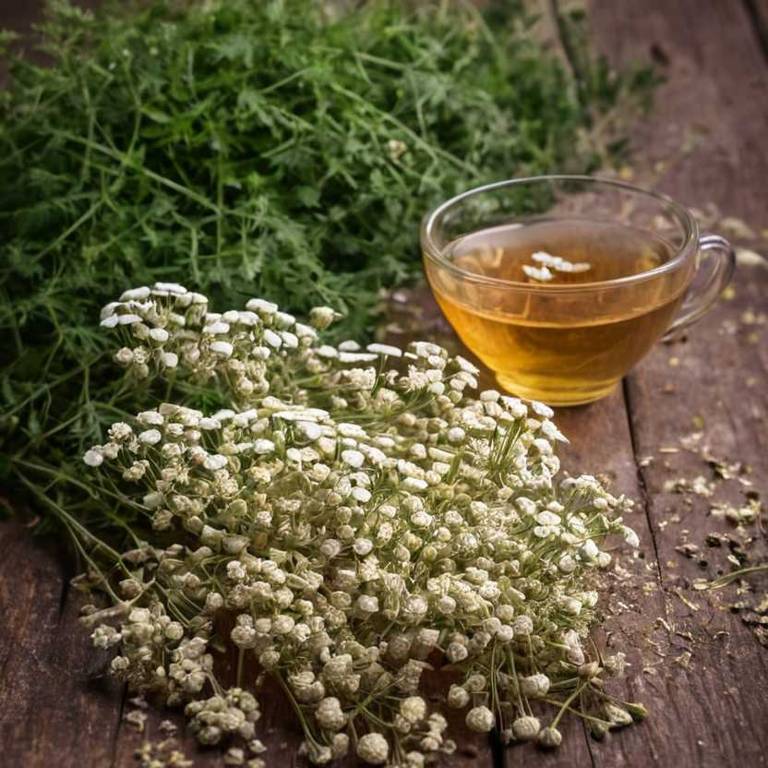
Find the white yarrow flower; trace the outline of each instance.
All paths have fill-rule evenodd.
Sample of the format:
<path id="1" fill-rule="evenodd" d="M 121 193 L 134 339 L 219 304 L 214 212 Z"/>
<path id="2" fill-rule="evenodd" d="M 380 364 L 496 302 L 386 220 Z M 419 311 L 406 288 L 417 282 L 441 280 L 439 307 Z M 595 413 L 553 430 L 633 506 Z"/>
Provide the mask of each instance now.
<path id="1" fill-rule="evenodd" d="M 503 739 L 538 739 L 545 747 L 558 744 L 559 732 L 520 712 L 520 700 L 566 700 L 573 675 L 596 684 L 621 662 L 600 664 L 585 645 L 599 595 L 583 581 L 583 572 L 611 561 L 600 547 L 608 534 L 621 533 L 635 547 L 638 536 L 621 522 L 631 504 L 607 493 L 593 476 L 559 478 L 555 446 L 564 438 L 551 420 L 552 409 L 489 390 L 476 394 L 478 368 L 429 342 L 412 343 L 405 352 L 384 343 L 321 345 L 317 330 L 338 316 L 329 307 L 313 311 L 311 328 L 264 300 L 252 299 L 245 310 L 209 312 L 206 297 L 163 283 L 104 307 L 101 320 L 125 325 L 130 342 L 113 357 L 133 379 L 175 379 L 174 369 L 181 366 L 191 394 L 214 388 L 222 409 L 207 416 L 178 400 L 138 414 L 135 429 L 119 421 L 82 459 L 135 485 L 137 502 L 154 529 L 123 558 L 132 575 L 118 578 L 115 593 L 134 606 L 92 633 L 99 647 L 121 646 L 111 669 L 123 679 L 141 679 L 187 704 L 191 727 L 202 742 L 254 741 L 258 704 L 250 692 L 234 687 L 207 691 L 214 674 L 212 648 L 224 643 L 251 653 L 265 671 L 280 671 L 319 740 L 305 745 L 308 758 L 320 765 L 345 756 L 353 742 L 359 758 L 377 766 L 393 761 L 414 768 L 455 749 L 444 717 L 429 710 L 419 691 L 423 672 L 440 652 L 464 682 L 450 686 L 448 705 L 466 710 L 467 727 L 484 734 L 494 727 L 494 707 L 510 708 Z M 167 614 L 171 604 L 189 606 L 189 628 Z M 369 716 L 387 699 L 386 736 Z M 246 760 L 240 746 L 227 753 L 229 762 Z M 551 254 L 536 267 L 564 268 Z M 225 631 L 217 615 L 223 610 L 235 620 Z M 390 367 L 385 359 L 403 356 L 406 364 Z M 136 601 L 151 586 L 157 599 Z"/>
<path id="2" fill-rule="evenodd" d="M 389 345 L 377 343 L 373 343 L 366 346 L 367 351 L 379 355 L 398 358 L 402 357 L 402 350 L 396 347 Z"/>
<path id="3" fill-rule="evenodd" d="M 266 316 L 273 316 L 278 310 L 278 305 L 260 298 L 252 298 L 246 304 L 246 309 Z"/>
<path id="4" fill-rule="evenodd" d="M 630 546 L 637 549 L 640 545 L 640 541 L 638 536 L 636 532 L 631 528 L 627 526 L 622 526 L 622 534 L 625 542 Z"/>
<path id="5" fill-rule="evenodd" d="M 530 716 L 523 716 L 514 720 L 512 724 L 512 731 L 515 738 L 522 741 L 527 741 L 535 739 L 541 729 L 540 721 L 536 717 Z"/>
<path id="6" fill-rule="evenodd" d="M 264 342 L 271 347 L 275 349 L 279 349 L 283 345 L 283 341 L 281 337 L 276 333 L 270 329 L 266 328 L 268 329 L 264 329 Z"/>
<path id="7" fill-rule="evenodd" d="M 550 687 L 550 679 L 544 674 L 538 673 L 533 675 L 521 677 L 519 679 L 519 685 L 522 694 L 530 698 L 541 698 L 547 695 Z"/>
<path id="8" fill-rule="evenodd" d="M 98 467 L 104 462 L 104 456 L 102 452 L 94 448 L 90 448 L 83 456 L 83 460 L 85 464 L 91 467 Z"/>
<path id="9" fill-rule="evenodd" d="M 153 287 L 155 290 L 177 295 L 182 295 L 187 293 L 187 289 L 183 286 L 177 283 L 160 282 L 156 282 Z"/>
<path id="10" fill-rule="evenodd" d="M 387 762 L 389 754 L 389 745 L 385 737 L 379 733 L 374 732 L 363 735 L 359 738 L 356 751 L 359 758 L 365 762 L 372 765 L 382 765 Z"/>
<path id="11" fill-rule="evenodd" d="M 145 286 L 144 286 L 124 291 L 120 297 L 120 302 L 137 301 L 142 301 L 148 298 L 151 292 L 149 287 Z"/>
<path id="12" fill-rule="evenodd" d="M 119 325 L 129 325 L 142 322 L 142 318 L 138 315 L 131 313 L 126 313 L 128 314 L 117 315 L 118 321 L 117 321 Z"/>
<path id="13" fill-rule="evenodd" d="M 491 731 L 495 724 L 495 718 L 492 711 L 487 706 L 479 706 L 470 709 L 466 716 L 465 720 L 466 724 L 470 730 L 483 733 Z"/>
<path id="14" fill-rule="evenodd" d="M 341 459 L 348 465 L 354 468 L 358 468 L 362 467 L 365 461 L 365 456 L 359 451 L 355 449 L 342 450 Z"/>
<path id="15" fill-rule="evenodd" d="M 226 358 L 228 358 L 232 356 L 234 348 L 231 343 L 224 341 L 215 341 L 210 344 L 210 350 L 216 354 Z"/>
<path id="16" fill-rule="evenodd" d="M 225 467 L 228 462 L 227 457 L 219 454 L 213 454 L 207 456 L 204 460 L 203 465 L 207 470 L 216 471 Z"/>
<path id="17" fill-rule="evenodd" d="M 139 441 L 147 445 L 155 445 L 162 440 L 162 434 L 156 429 L 151 429 L 140 432 L 138 436 Z"/>

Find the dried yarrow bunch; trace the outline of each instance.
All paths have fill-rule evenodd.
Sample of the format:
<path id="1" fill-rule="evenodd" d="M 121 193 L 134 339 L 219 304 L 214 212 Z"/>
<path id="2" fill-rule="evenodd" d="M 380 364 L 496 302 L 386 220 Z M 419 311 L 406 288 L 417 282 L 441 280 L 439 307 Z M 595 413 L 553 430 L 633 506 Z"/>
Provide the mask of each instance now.
<path id="1" fill-rule="evenodd" d="M 96 646 L 119 648 L 110 669 L 134 688 L 184 707 L 201 743 L 228 743 L 257 752 L 258 684 L 267 674 L 279 681 L 293 705 L 306 737 L 303 748 L 314 763 L 325 764 L 352 751 L 369 764 L 416 767 L 454 749 L 443 714 L 430 710 L 420 691 L 423 671 L 438 666 L 452 671 L 454 681 L 446 695 L 448 707 L 466 709 L 466 726 L 481 733 L 497 729 L 505 740 L 536 740 L 548 748 L 560 744 L 559 721 L 567 709 L 579 713 L 599 734 L 643 715 L 642 707 L 616 701 L 603 687 L 603 674 L 622 674 L 623 654 L 605 658 L 585 647 L 597 600 L 591 573 L 611 563 L 600 543 L 611 533 L 636 546 L 637 536 L 621 519 L 631 502 L 610 495 L 593 476 L 559 478 L 554 445 L 563 439 L 548 407 L 487 391 L 475 396 L 477 369 L 432 343 L 413 343 L 404 351 L 388 345 L 322 344 L 317 334 L 337 317 L 331 308 L 317 308 L 304 325 L 261 298 L 248 301 L 245 311 L 209 312 L 206 298 L 172 283 L 129 291 L 102 311 L 102 325 L 120 332 L 123 345 L 114 356 L 135 387 L 162 378 L 174 392 L 207 393 L 222 408 L 207 414 L 181 403 L 163 403 L 111 428 L 106 442 L 87 451 L 83 461 L 102 474 L 101 488 L 151 521 L 155 536 L 118 556 L 108 580 L 89 577 L 109 591 L 115 604 L 88 616 Z M 237 648 L 237 681 L 227 689 L 217 679 L 212 647 Z"/>

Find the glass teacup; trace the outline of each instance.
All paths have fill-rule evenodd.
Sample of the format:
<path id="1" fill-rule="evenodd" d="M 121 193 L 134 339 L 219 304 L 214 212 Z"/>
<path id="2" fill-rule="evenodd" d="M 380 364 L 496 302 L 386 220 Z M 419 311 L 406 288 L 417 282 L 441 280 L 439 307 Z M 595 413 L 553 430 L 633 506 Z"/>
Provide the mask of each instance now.
<path id="1" fill-rule="evenodd" d="M 604 397 L 658 339 L 690 325 L 708 310 L 732 276 L 735 260 L 730 243 L 716 235 L 700 236 L 695 218 L 688 210 L 667 197 L 619 182 L 579 176 L 546 176 L 499 182 L 465 192 L 440 205 L 423 219 L 421 238 L 426 275 L 440 307 L 464 344 L 494 372 L 501 388 L 517 395 L 561 406 L 582 404 Z"/>

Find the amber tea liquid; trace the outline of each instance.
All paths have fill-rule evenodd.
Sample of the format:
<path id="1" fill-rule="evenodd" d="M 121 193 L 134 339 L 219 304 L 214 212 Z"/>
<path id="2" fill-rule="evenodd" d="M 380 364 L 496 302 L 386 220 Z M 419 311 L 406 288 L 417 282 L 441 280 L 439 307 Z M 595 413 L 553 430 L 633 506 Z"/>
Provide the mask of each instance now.
<path id="1" fill-rule="evenodd" d="M 465 345 L 496 373 L 500 385 L 509 392 L 555 405 L 576 405 L 604 396 L 630 367 L 640 359 L 669 326 L 685 291 L 685 276 L 676 269 L 611 289 L 599 283 L 634 276 L 660 266 L 674 257 L 675 248 L 651 232 L 625 225 L 580 219 L 560 219 L 502 226 L 476 232 L 451 243 L 442 257 L 474 275 L 516 282 L 514 287 L 484 283 L 427 263 L 427 274 L 438 302 Z M 563 286 L 562 290 L 537 291 L 526 286 Z"/>

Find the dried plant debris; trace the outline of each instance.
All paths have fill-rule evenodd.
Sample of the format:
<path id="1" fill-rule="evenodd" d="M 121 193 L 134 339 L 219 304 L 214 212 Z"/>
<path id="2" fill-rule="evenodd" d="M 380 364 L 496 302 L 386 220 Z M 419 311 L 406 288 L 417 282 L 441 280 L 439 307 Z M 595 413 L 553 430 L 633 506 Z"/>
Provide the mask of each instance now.
<path id="1" fill-rule="evenodd" d="M 738 218 L 731 216 L 726 216 L 718 220 L 717 224 L 719 231 L 728 236 L 738 240 L 753 240 L 757 238 L 755 231 L 744 221 Z"/>
<path id="2" fill-rule="evenodd" d="M 663 487 L 664 493 L 691 493 L 705 497 L 711 497 L 714 492 L 714 483 L 699 475 L 690 480 L 686 478 L 678 478 L 666 481 Z"/>
<path id="3" fill-rule="evenodd" d="M 697 580 L 693 585 L 694 589 L 702 591 L 718 590 L 731 585 L 738 599 L 730 602 L 726 602 L 725 607 L 740 617 L 742 621 L 751 631 L 761 645 L 768 647 L 768 592 L 762 591 L 755 591 L 754 585 L 747 581 L 747 577 L 760 573 L 764 574 L 768 572 L 768 563 L 762 563 L 757 565 L 747 566 L 738 569 L 713 580 Z"/>
<path id="4" fill-rule="evenodd" d="M 174 739 L 167 739 L 157 742 L 145 741 L 134 755 L 141 768 L 192 768 L 194 761 L 186 757 Z M 247 768 L 266 768 L 263 765 L 259 766 L 254 765 Z"/>
<path id="5" fill-rule="evenodd" d="M 762 644 L 766 646 L 765 609 L 768 604 L 768 597 L 759 591 L 759 576 L 768 572 L 762 501 L 749 465 L 717 454 L 706 443 L 704 418 L 697 416 L 692 420 L 694 431 L 679 438 L 679 446 L 665 445 L 658 448 L 658 454 L 668 456 L 661 465 L 676 475 L 663 483 L 662 492 L 676 495 L 681 500 L 669 508 L 658 528 L 665 529 L 673 522 L 680 522 L 680 502 L 685 515 L 698 514 L 708 515 L 713 521 L 728 525 L 731 530 L 712 530 L 699 541 L 689 541 L 689 531 L 681 529 L 675 549 L 682 557 L 697 563 L 702 569 L 716 568 L 720 575 L 712 579 L 702 577 L 693 580 L 692 589 L 706 593 L 730 586 L 739 599 L 718 604 L 740 614 Z M 732 216 L 723 216 L 715 204 L 711 203 L 693 212 L 704 228 L 722 232 L 734 240 L 750 243 L 750 248 L 736 247 L 737 263 L 744 267 L 768 267 L 768 259 L 758 251 L 768 249 L 768 230 L 757 231 L 742 220 Z M 762 342 L 764 330 L 768 325 L 768 315 L 762 310 L 749 306 L 723 320 L 722 331 L 755 344 Z M 698 472 L 682 475 L 674 467 L 678 457 L 690 467 L 689 455 L 697 456 L 708 466 L 709 474 Z M 672 593 L 693 611 L 700 607 L 687 596 L 681 588 L 675 588 Z M 736 289 L 730 285 L 722 297 L 728 301 L 736 297 Z M 638 463 L 644 467 L 656 461 L 657 456 L 643 456 Z M 684 364 L 678 356 L 667 358 L 671 368 Z M 748 388 L 762 383 L 755 376 L 744 380 Z M 664 387 L 664 392 L 672 394 L 677 390 L 672 383 Z M 727 636 L 727 632 L 719 629 L 712 638 Z M 684 654 L 679 661 L 686 666 L 691 660 Z"/>
<path id="6" fill-rule="evenodd" d="M 736 593 L 751 595 L 752 588 L 745 578 L 768 571 L 765 563 L 765 540 L 762 517 L 763 507 L 760 492 L 754 488 L 751 467 L 742 462 L 725 459 L 715 453 L 706 441 L 703 421 L 694 425 L 696 430 L 679 438 L 680 451 L 673 446 L 662 446 L 659 450 L 691 467 L 690 456 L 696 457 L 708 467 L 708 475 L 693 472 L 688 476 L 683 476 L 666 461 L 664 466 L 676 476 L 664 482 L 662 491 L 681 498 L 686 520 L 691 515 L 707 515 L 712 521 L 727 525 L 730 530 L 711 530 L 703 538 L 692 541 L 688 528 L 679 528 L 675 551 L 705 570 L 715 569 L 718 574 L 715 578 L 697 577 L 691 584 L 683 578 L 683 584 L 703 593 L 735 584 Z M 746 621 L 761 643 L 765 644 L 765 623 L 754 612 L 747 614 L 751 621 Z M 681 516 L 672 506 L 658 526 L 663 530 L 672 522 L 681 522 Z M 701 607 L 676 587 L 671 593 L 694 612 Z M 731 608 L 741 603 L 717 602 L 720 607 Z"/>
<path id="7" fill-rule="evenodd" d="M 732 505 L 725 502 L 716 502 L 710 506 L 710 514 L 714 517 L 719 518 L 723 518 L 735 524 L 750 524 L 756 522 L 760 516 L 762 511 L 762 502 L 758 499 L 752 498 L 747 500 L 746 504 L 739 506 Z"/>
<path id="8" fill-rule="evenodd" d="M 736 260 L 738 265 L 744 267 L 757 267 L 768 268 L 768 259 L 767 257 L 752 250 L 744 248 L 736 248 Z"/>
<path id="9" fill-rule="evenodd" d="M 681 554 L 688 558 L 697 560 L 701 566 L 706 566 L 706 560 L 701 559 L 700 555 L 701 551 L 698 545 L 690 542 L 686 542 L 676 546 L 675 550 Z"/>
<path id="10" fill-rule="evenodd" d="M 147 714 L 140 709 L 134 709 L 125 714 L 124 718 L 125 722 L 132 726 L 134 728 L 140 733 L 144 733 L 147 718 Z"/>
<path id="11" fill-rule="evenodd" d="M 172 736 L 176 734 L 178 730 L 178 726 L 170 720 L 167 719 L 160 722 L 158 729 L 163 733 L 169 736 Z"/>

